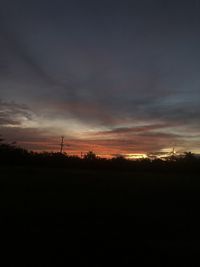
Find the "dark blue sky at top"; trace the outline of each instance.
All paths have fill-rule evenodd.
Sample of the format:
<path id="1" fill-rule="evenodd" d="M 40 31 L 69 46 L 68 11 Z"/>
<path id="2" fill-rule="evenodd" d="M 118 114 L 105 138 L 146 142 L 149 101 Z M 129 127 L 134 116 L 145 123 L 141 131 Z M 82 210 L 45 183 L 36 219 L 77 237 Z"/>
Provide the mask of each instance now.
<path id="1" fill-rule="evenodd" d="M 61 120 L 62 124 L 66 121 L 72 119 L 84 125 L 89 129 L 93 127 L 103 132 L 125 127 L 133 127 L 138 124 L 166 124 L 168 134 L 176 134 L 185 131 L 191 132 L 195 141 L 190 144 L 192 149 L 198 146 L 200 106 L 200 48 L 200 1 L 196 0 L 180 1 L 145 0 L 129 1 L 48 1 L 42 0 L 38 1 L 0 0 L 0 95 L 2 132 L 11 133 L 11 127 L 4 122 L 10 120 L 12 126 L 12 118 L 11 102 L 13 107 L 26 105 L 28 112 L 32 114 L 32 121 L 44 122 L 50 128 L 54 121 Z M 20 109 L 17 117 L 13 115 L 18 128 L 21 124 L 20 117 L 27 116 Z M 184 143 L 191 143 L 191 138 L 185 137 Z M 9 106 L 9 112 L 5 111 L 5 106 Z M 41 128 L 38 122 L 37 129 Z M 27 120 L 31 121 L 30 115 Z"/>

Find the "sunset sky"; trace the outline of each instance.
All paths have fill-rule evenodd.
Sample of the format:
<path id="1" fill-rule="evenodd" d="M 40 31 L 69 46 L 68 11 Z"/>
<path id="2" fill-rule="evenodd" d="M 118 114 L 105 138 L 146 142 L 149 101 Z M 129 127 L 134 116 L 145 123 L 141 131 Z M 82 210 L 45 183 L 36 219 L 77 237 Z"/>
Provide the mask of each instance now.
<path id="1" fill-rule="evenodd" d="M 79 155 L 90 150 L 101 156 L 144 154 L 171 151 L 174 146 L 178 152 L 189 151 L 200 154 L 200 0 L 194 0 L 90 0 L 0 0 L 0 133 L 7 143 L 16 141 L 19 146 L 36 151 L 59 151 L 60 135 L 65 137 L 65 152 Z"/>

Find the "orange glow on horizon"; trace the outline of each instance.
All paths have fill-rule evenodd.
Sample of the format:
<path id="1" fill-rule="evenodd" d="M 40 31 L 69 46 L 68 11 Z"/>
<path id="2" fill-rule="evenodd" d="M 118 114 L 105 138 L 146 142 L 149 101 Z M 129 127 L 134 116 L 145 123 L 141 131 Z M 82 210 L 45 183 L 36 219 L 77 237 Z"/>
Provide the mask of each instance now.
<path id="1" fill-rule="evenodd" d="M 197 151 L 193 151 L 188 149 L 184 150 L 181 146 L 177 146 L 177 150 L 166 146 L 165 148 L 155 148 L 147 142 L 138 142 L 138 146 L 128 142 L 124 142 L 120 140 L 102 140 L 80 139 L 65 139 L 64 142 L 64 147 L 63 152 L 70 156 L 76 156 L 80 157 L 84 155 L 89 151 L 93 151 L 98 157 L 103 158 L 114 158 L 118 156 L 121 156 L 127 159 L 133 160 L 136 159 L 155 158 L 159 158 L 163 159 L 172 155 L 172 153 L 176 154 L 177 156 L 181 154 L 185 151 L 190 151 L 194 153 L 200 153 Z M 60 152 L 60 139 L 53 137 L 43 137 L 37 140 L 25 141 L 17 142 L 17 145 L 22 148 L 26 149 L 30 151 L 41 152 Z"/>
<path id="2" fill-rule="evenodd" d="M 127 154 L 126 157 L 128 159 L 142 159 L 147 158 L 149 157 L 145 154 L 141 153 L 136 153 L 134 154 Z"/>

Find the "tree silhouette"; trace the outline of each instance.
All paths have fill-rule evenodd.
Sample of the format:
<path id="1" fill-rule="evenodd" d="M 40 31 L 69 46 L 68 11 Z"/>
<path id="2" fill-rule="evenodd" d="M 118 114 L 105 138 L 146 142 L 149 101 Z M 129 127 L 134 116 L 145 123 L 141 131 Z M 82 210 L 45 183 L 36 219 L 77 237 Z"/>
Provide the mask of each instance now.
<path id="1" fill-rule="evenodd" d="M 84 159 L 87 160 L 93 160 L 97 159 L 97 158 L 96 154 L 92 151 L 90 151 L 85 154 L 87 155 L 84 155 Z"/>
<path id="2" fill-rule="evenodd" d="M 187 160 L 191 160 L 189 161 L 194 160 L 195 160 L 195 155 L 191 152 L 185 152 L 184 155 L 184 159 Z"/>

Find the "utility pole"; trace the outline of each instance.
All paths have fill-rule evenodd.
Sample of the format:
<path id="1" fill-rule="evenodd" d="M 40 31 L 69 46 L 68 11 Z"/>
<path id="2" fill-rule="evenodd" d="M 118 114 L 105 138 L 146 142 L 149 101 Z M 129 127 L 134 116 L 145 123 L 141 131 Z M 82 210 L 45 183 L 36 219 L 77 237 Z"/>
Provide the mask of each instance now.
<path id="1" fill-rule="evenodd" d="M 61 136 L 61 140 L 60 149 L 60 153 L 63 153 L 64 141 L 64 136 Z"/>

